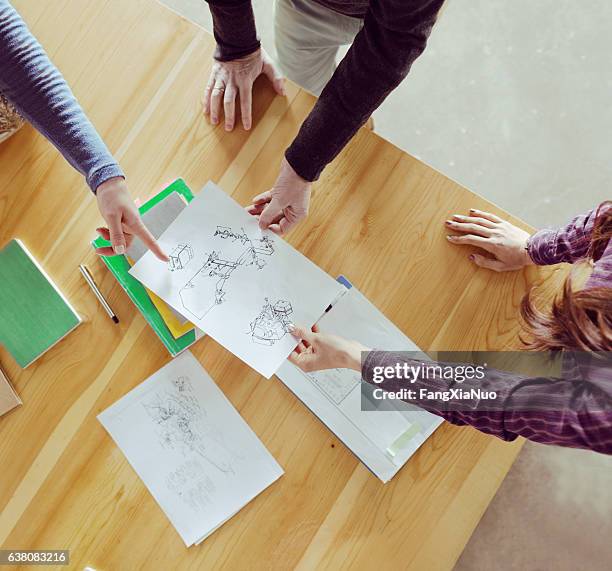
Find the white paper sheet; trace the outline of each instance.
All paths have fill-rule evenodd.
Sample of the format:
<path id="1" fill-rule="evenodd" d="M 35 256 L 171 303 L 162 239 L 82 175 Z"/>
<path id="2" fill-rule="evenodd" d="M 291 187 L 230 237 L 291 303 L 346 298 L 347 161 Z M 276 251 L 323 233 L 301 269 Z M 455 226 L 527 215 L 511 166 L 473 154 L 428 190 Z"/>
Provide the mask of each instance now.
<path id="1" fill-rule="evenodd" d="M 142 221 L 150 232 L 157 240 L 168 227 L 187 206 L 187 204 L 183 196 L 177 192 L 172 192 L 164 199 L 155 205 L 141 216 Z M 148 251 L 148 247 L 144 243 L 139 237 L 135 237 L 131 245 L 127 250 L 127 256 L 134 264 L 138 262 L 144 254 Z M 175 317 L 181 325 L 185 324 L 188 320 L 171 306 L 170 309 Z M 196 329 L 196 333 L 203 334 Z"/>
<path id="2" fill-rule="evenodd" d="M 203 540 L 283 474 L 281 468 L 191 353 L 187 350 L 98 416 L 99 420 L 115 441 L 188 547 Z"/>
<path id="3" fill-rule="evenodd" d="M 276 235 L 259 229 L 257 221 L 213 183 L 209 183 L 160 237 L 159 243 L 171 258 L 167 265 L 148 252 L 129 272 L 205 332 L 267 378 L 274 374 L 296 345 L 295 339 L 287 332 L 290 322 L 313 325 L 342 291 L 341 285 Z"/>
<path id="4" fill-rule="evenodd" d="M 311 373 L 305 373 L 287 361 L 276 374 L 288 388 L 350 449 L 378 477 L 384 482 L 390 480 L 423 443 L 443 421 L 440 417 L 421 410 L 408 410 L 399 403 L 396 410 L 361 411 L 360 373 L 347 369 L 336 369 Z M 354 287 L 345 293 L 321 319 L 319 324 L 322 331 L 358 340 L 367 347 L 394 351 L 419 351 L 418 347 L 408 338 Z M 390 401 L 387 406 L 396 404 Z"/>

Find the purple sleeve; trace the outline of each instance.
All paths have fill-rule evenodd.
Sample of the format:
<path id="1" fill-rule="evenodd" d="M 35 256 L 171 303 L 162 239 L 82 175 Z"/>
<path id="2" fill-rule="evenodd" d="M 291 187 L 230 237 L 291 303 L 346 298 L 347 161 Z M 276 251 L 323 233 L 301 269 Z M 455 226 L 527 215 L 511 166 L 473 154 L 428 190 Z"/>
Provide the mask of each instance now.
<path id="1" fill-rule="evenodd" d="M 41 45 L 35 39 L 20 16 L 7 0 L 0 0 L 0 90 L 32 125 L 54 144 L 72 166 L 85 176 L 88 184 L 93 191 L 106 180 L 124 174 L 87 117 L 60 73 L 47 56 Z"/>
<path id="2" fill-rule="evenodd" d="M 590 276 L 585 285 L 585 289 L 596 288 L 612 288 L 612 241 L 609 241 L 604 250 L 601 256 L 597 261 Z"/>
<path id="3" fill-rule="evenodd" d="M 586 380 L 538 378 L 530 378 L 503 371 L 488 369 L 484 380 L 465 380 L 462 384 L 436 376 L 427 378 L 419 374 L 416 397 L 407 401 L 443 418 L 456 425 L 469 425 L 485 433 L 510 441 L 522 436 L 536 442 L 588 449 L 612 455 L 612 397 L 606 388 L 612 379 L 603 380 L 602 384 Z M 397 362 L 417 366 L 421 362 L 406 358 L 402 354 L 375 350 L 368 353 L 363 363 L 363 380 L 386 391 L 395 392 L 406 387 L 406 380 L 385 380 L 381 383 L 373 383 L 374 367 L 395 366 Z M 421 387 L 431 393 L 448 391 L 459 387 L 466 391 L 479 388 L 484 391 L 495 391 L 498 396 L 494 407 L 484 401 L 470 400 L 468 406 L 458 406 L 458 401 L 426 398 L 419 395 Z M 452 363 L 435 363 L 452 366 Z"/>
<path id="4" fill-rule="evenodd" d="M 231 61 L 248 55 L 260 48 L 260 43 L 257 37 L 256 29 L 251 0 L 207 0 L 213 19 L 214 36 L 217 43 L 215 58 L 220 61 Z"/>
<path id="5" fill-rule="evenodd" d="M 286 159 L 300 176 L 309 181 L 316 180 L 326 165 L 332 161 L 387 96 L 408 74 L 413 63 L 425 49 L 428 38 L 444 0 L 381 0 L 377 2 L 371 2 L 362 29 L 357 35 L 350 49 L 339 65 L 311 112 L 304 122 L 297 136 L 286 152 Z"/>
<path id="6" fill-rule="evenodd" d="M 530 256 L 534 263 L 538 265 L 550 265 L 564 262 L 573 263 L 586 257 L 590 244 L 596 216 L 596 208 L 584 214 L 577 216 L 565 226 L 557 229 L 542 229 L 530 237 L 527 248 Z"/>

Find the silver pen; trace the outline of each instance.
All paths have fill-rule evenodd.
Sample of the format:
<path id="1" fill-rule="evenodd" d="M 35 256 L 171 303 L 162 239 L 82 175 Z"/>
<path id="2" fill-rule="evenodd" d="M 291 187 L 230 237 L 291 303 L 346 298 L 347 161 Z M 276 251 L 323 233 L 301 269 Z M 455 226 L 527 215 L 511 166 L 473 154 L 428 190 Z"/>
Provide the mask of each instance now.
<path id="1" fill-rule="evenodd" d="M 118 324 L 119 320 L 117 316 L 103 295 L 100 291 L 95 282 L 89 271 L 85 265 L 79 265 L 79 269 L 84 278 L 99 301 L 107 313 L 114 323 Z"/>

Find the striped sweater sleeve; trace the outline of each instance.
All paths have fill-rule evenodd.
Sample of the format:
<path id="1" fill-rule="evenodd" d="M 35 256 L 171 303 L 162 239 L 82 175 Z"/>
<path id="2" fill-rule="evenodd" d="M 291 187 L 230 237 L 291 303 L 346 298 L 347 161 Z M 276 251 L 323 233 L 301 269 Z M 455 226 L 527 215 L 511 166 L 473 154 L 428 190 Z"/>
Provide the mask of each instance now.
<path id="1" fill-rule="evenodd" d="M 42 47 L 30 32 L 22 18 L 7 0 L 0 0 L 0 91 L 11 101 L 21 114 L 55 146 L 72 166 L 82 174 L 93 192 L 106 180 L 118 176 L 124 176 L 120 167 L 85 114 L 59 71 L 50 60 Z"/>

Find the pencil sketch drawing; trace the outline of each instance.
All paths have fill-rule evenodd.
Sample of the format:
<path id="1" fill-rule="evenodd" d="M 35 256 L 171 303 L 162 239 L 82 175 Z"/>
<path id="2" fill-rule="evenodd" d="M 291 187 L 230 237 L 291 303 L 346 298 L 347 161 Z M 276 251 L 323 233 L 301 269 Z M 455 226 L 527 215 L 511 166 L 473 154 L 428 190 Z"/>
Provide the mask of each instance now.
<path id="1" fill-rule="evenodd" d="M 178 244 L 172 251 L 169 256 L 168 267 L 171 271 L 184 270 L 194 257 L 193 248 L 187 244 Z"/>
<path id="2" fill-rule="evenodd" d="M 215 426 L 207 422 L 207 414 L 196 397 L 189 377 L 183 376 L 173 380 L 172 387 L 151 393 L 141 404 L 154 423 L 158 440 L 162 448 L 175 451 L 187 458 L 199 457 L 203 459 L 216 469 L 224 474 L 234 474 L 233 462 L 237 457 L 225 444 L 223 433 Z"/>
<path id="3" fill-rule="evenodd" d="M 179 291 L 182 306 L 185 310 L 198 319 L 202 319 L 210 310 L 224 302 L 228 293 L 228 283 L 238 268 L 253 268 L 260 271 L 266 266 L 266 259 L 274 254 L 274 243 L 271 237 L 265 236 L 255 239 L 250 238 L 242 228 L 238 231 L 226 226 L 218 226 L 212 237 L 222 241 L 227 241 L 231 244 L 237 244 L 241 246 L 231 254 L 224 254 L 222 242 L 220 248 L 205 255 L 203 263 Z"/>
<path id="4" fill-rule="evenodd" d="M 175 494 L 194 511 L 199 512 L 204 512 L 211 504 L 211 497 L 217 489 L 213 481 L 207 474 L 205 469 L 196 457 L 187 461 L 166 476 L 165 481 L 166 488 Z"/>
<path id="5" fill-rule="evenodd" d="M 313 383 L 325 397 L 338 406 L 349 396 L 351 392 L 360 386 L 360 375 L 352 371 L 345 369 L 329 369 L 321 371 L 307 374 Z"/>
<path id="6" fill-rule="evenodd" d="M 257 317 L 250 324 L 250 334 L 253 342 L 264 345 L 271 346 L 284 337 L 285 334 L 289 332 L 291 321 L 290 317 L 293 312 L 292 304 L 286 300 L 278 300 L 273 304 L 265 297 L 265 302 L 261 311 Z"/>

